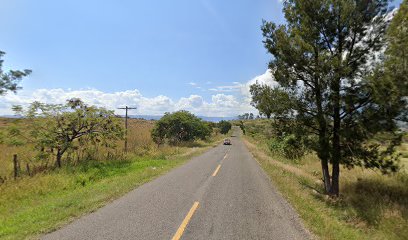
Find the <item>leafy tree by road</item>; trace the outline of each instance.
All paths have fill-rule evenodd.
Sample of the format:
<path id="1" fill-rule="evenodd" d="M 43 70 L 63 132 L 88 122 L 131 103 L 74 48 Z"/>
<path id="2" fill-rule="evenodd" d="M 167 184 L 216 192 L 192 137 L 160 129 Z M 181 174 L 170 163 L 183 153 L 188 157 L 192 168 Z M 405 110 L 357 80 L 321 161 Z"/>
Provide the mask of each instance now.
<path id="1" fill-rule="evenodd" d="M 230 122 L 223 120 L 218 123 L 218 127 L 220 128 L 220 133 L 225 135 L 226 134 L 231 130 L 232 126 L 232 124 Z"/>
<path id="2" fill-rule="evenodd" d="M 205 139 L 211 135 L 210 127 L 203 121 L 190 112 L 182 110 L 172 113 L 166 113 L 161 119 L 156 122 L 155 126 L 152 131 L 152 137 L 155 143 L 159 145 L 164 143 L 167 141 L 171 144 L 178 144 L 182 142 L 186 142 L 191 141 L 198 139 Z"/>
<path id="3" fill-rule="evenodd" d="M 396 87 L 399 88 L 404 96 L 408 96 L 408 1 L 404 0 L 401 4 L 389 27 L 387 31 L 387 35 L 388 45 L 386 52 L 385 66 L 385 73 L 386 77 L 391 78 L 391 80 L 395 82 Z"/>
<path id="4" fill-rule="evenodd" d="M 278 118 L 288 114 L 290 111 L 291 105 L 290 107 L 291 101 L 289 93 L 278 87 L 273 87 L 263 84 L 256 83 L 250 86 L 250 91 L 252 98 L 251 105 L 257 109 L 261 115 L 265 115 L 269 120 L 272 114 L 276 118 Z"/>
<path id="5" fill-rule="evenodd" d="M 21 88 L 18 85 L 18 83 L 23 77 L 28 76 L 31 72 L 31 70 L 26 69 L 21 71 L 19 70 L 10 70 L 7 72 L 3 70 L 3 63 L 5 61 L 1 58 L 5 55 L 5 52 L 1 51 L 0 52 L 0 95 L 4 95 L 7 91 L 10 91 L 15 92 Z"/>
<path id="6" fill-rule="evenodd" d="M 288 0 L 283 3 L 283 9 L 287 23 L 279 26 L 271 22 L 264 22 L 262 28 L 265 47 L 274 57 L 269 66 L 274 73 L 274 77 L 283 88 L 294 92 L 295 103 L 292 110 L 296 111 L 296 119 L 307 132 L 316 135 L 316 141 L 309 146 L 316 151 L 321 162 L 325 191 L 332 195 L 339 195 L 340 164 L 350 167 L 357 166 L 379 169 L 385 173 L 398 170 L 395 162 L 396 156 L 392 154 L 395 146 L 400 138 L 396 132 L 395 118 L 401 114 L 401 95 L 397 93 L 393 96 L 392 91 L 388 98 L 380 98 L 378 93 L 385 92 L 389 86 L 393 91 L 399 92 L 392 80 L 385 85 L 368 75 L 371 71 L 370 62 L 375 54 L 381 50 L 384 45 L 384 34 L 387 24 L 383 15 L 387 12 L 388 1 L 382 0 L 365 1 L 345 0 Z M 374 135 L 385 130 L 395 137 L 384 151 L 378 145 L 370 142 Z M 329 172 L 329 163 L 332 163 L 332 173 Z"/>
<path id="7" fill-rule="evenodd" d="M 69 150 L 73 149 L 79 141 L 83 144 L 87 142 L 98 144 L 98 143 L 113 147 L 113 141 L 124 138 L 124 130 L 120 121 L 115 117 L 114 112 L 105 109 L 87 105 L 79 99 L 69 99 L 66 104 L 45 104 L 38 102 L 33 102 L 24 113 L 22 108 L 14 108 L 29 119 L 29 130 L 30 128 L 29 136 L 30 142 L 34 144 L 35 148 L 38 152 L 38 158 L 45 158 L 49 155 L 55 155 L 56 159 L 56 165 L 61 168 L 63 155 Z"/>
<path id="8" fill-rule="evenodd" d="M 245 136 L 246 132 L 244 123 L 241 119 L 238 124 L 238 125 Z"/>
<path id="9" fill-rule="evenodd" d="M 258 83 L 257 83 L 250 86 L 250 92 L 252 96 L 252 98 L 251 105 L 257 109 L 261 115 L 265 115 L 268 119 L 270 118 L 273 111 L 272 109 L 274 105 L 273 106 L 272 91 L 272 87 L 271 87 L 267 85 L 262 85 Z"/>

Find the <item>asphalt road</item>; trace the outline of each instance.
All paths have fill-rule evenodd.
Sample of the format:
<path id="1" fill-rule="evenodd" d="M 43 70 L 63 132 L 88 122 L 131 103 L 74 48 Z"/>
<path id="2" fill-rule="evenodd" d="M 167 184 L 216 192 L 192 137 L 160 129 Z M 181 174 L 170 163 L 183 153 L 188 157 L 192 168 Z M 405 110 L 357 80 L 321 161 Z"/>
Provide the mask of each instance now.
<path id="1" fill-rule="evenodd" d="M 232 146 L 220 145 L 193 159 L 184 165 L 130 192 L 123 197 L 92 213 L 77 220 L 57 231 L 44 236 L 43 239 L 141 239 L 145 240 L 156 239 L 256 239 L 307 239 L 311 237 L 303 227 L 293 209 L 277 192 L 266 175 L 254 159 L 238 136 L 232 138 Z"/>

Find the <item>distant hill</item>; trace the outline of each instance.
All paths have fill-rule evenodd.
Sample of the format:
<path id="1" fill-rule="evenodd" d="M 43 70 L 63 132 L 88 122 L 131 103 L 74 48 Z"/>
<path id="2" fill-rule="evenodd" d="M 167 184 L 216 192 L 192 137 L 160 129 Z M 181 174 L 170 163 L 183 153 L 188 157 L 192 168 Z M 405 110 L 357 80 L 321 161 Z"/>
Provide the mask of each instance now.
<path id="1" fill-rule="evenodd" d="M 22 118 L 22 116 L 20 115 L 0 115 L 0 118 Z"/>
<path id="2" fill-rule="evenodd" d="M 235 120 L 239 118 L 237 117 L 213 117 L 201 116 L 197 116 L 200 118 L 204 120 L 204 121 L 217 122 L 222 121 L 220 120 L 225 120 L 229 121 L 230 120 Z M 158 120 L 163 116 L 161 115 L 129 115 L 129 118 L 139 119 L 152 120 Z M 16 115 L 0 115 L 0 118 L 22 118 L 22 116 Z M 123 117 L 125 116 L 123 115 L 117 115 Z"/>
<path id="3" fill-rule="evenodd" d="M 236 117 L 215 117 L 197 116 L 200 118 L 205 121 L 216 122 L 218 122 L 222 120 L 235 120 L 238 118 Z M 130 118 L 137 118 L 149 120 L 158 120 L 163 116 L 161 115 L 129 115 Z"/>

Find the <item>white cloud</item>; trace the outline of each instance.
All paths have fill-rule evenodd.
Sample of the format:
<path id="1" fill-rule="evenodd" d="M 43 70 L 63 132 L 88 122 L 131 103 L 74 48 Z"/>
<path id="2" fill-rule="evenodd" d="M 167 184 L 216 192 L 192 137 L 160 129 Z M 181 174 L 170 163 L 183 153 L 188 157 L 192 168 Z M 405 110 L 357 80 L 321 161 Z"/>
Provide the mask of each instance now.
<path id="1" fill-rule="evenodd" d="M 38 101 L 46 103 L 52 103 L 56 104 L 63 103 L 68 99 L 73 98 L 80 98 L 86 103 L 118 111 L 117 108 L 127 105 L 132 106 L 136 106 L 138 109 L 134 112 L 139 113 L 149 112 L 147 114 L 161 114 L 165 111 L 174 111 L 174 104 L 173 100 L 166 96 L 161 95 L 151 98 L 144 97 L 137 89 L 111 93 L 102 92 L 102 91 L 94 89 L 73 90 L 55 89 L 38 89 L 31 93 L 23 92 L 16 94 L 9 94 L 0 97 L 0 101 L 3 103 L 0 107 L 0 114 L 12 114 L 10 109 L 12 105 L 26 105 L 34 101 Z"/>
<path id="2" fill-rule="evenodd" d="M 235 82 L 235 85 L 223 86 L 216 86 L 218 87 L 208 89 L 209 91 L 218 92 L 238 92 L 240 89 L 240 83 Z"/>
<path id="3" fill-rule="evenodd" d="M 239 103 L 234 96 L 230 95 L 218 94 L 213 96 L 210 102 L 205 101 L 202 96 L 196 95 L 191 95 L 188 97 L 182 97 L 177 102 L 166 96 L 162 95 L 150 98 L 143 96 L 137 89 L 111 93 L 103 92 L 95 89 L 75 90 L 53 89 L 38 89 L 31 93 L 26 92 L 22 92 L 18 94 L 14 94 L 10 93 L 0 97 L 0 114 L 3 115 L 13 114 L 10 108 L 14 105 L 21 105 L 25 106 L 34 101 L 38 101 L 46 103 L 60 104 L 64 103 L 67 99 L 74 98 L 80 98 L 88 104 L 99 106 L 114 110 L 119 114 L 122 114 L 122 111 L 116 108 L 127 105 L 138 109 L 132 110 L 132 114 L 153 115 L 161 115 L 165 112 L 170 112 L 183 109 L 188 110 L 196 114 L 206 116 L 233 116 L 239 113 Z"/>
<path id="4" fill-rule="evenodd" d="M 257 76 L 245 83 L 240 85 L 241 94 L 246 97 L 251 97 L 250 94 L 249 89 L 250 91 L 250 85 L 254 84 L 257 82 L 260 84 L 266 84 L 266 85 L 274 87 L 274 86 L 278 86 L 278 84 L 275 80 L 270 69 L 268 69 L 264 74 Z"/>
<path id="5" fill-rule="evenodd" d="M 232 108 L 239 105 L 239 101 L 238 103 L 234 96 L 230 95 L 221 94 L 217 94 L 212 96 L 212 101 L 214 105 L 221 107 L 225 107 Z"/>
<path id="6" fill-rule="evenodd" d="M 236 116 L 245 112 L 258 113 L 250 104 L 251 98 L 249 91 L 249 86 L 257 81 L 264 84 L 273 85 L 276 84 L 269 70 L 263 74 L 252 79 L 245 83 L 233 82 L 232 86 L 219 86 L 209 90 L 215 91 L 208 102 L 201 95 L 192 95 L 178 99 L 173 99 L 167 96 L 161 95 L 153 97 L 146 97 L 137 89 L 109 93 L 94 89 L 81 89 L 77 90 L 56 88 L 57 89 L 38 89 L 31 92 L 23 90 L 16 94 L 10 93 L 0 97 L 0 115 L 6 115 L 13 114 L 10 108 L 14 105 L 21 105 L 25 106 L 34 101 L 38 101 L 46 103 L 60 104 L 71 98 L 80 98 L 88 104 L 104 107 L 108 109 L 115 110 L 117 114 L 122 114 L 122 111 L 116 108 L 127 105 L 138 109 L 132 110 L 131 114 L 152 115 L 161 115 L 165 112 L 170 112 L 183 109 L 190 111 L 198 115 L 205 116 L 216 116 L 220 117 L 231 116 Z"/>
<path id="7" fill-rule="evenodd" d="M 255 108 L 250 105 L 252 97 L 250 93 L 250 87 L 251 85 L 256 83 L 257 82 L 261 84 L 265 84 L 269 86 L 277 86 L 278 84 L 275 80 L 272 74 L 271 70 L 267 69 L 265 73 L 255 77 L 251 79 L 245 83 L 236 84 L 235 86 L 239 86 L 240 96 L 241 114 L 247 112 L 251 112 L 255 114 L 258 114 L 258 112 Z"/>
<path id="8" fill-rule="evenodd" d="M 177 108 L 182 109 L 188 110 L 197 109 L 203 106 L 204 102 L 203 98 L 201 96 L 197 95 L 191 95 L 190 97 L 186 98 L 182 98 L 178 101 L 177 106 Z"/>

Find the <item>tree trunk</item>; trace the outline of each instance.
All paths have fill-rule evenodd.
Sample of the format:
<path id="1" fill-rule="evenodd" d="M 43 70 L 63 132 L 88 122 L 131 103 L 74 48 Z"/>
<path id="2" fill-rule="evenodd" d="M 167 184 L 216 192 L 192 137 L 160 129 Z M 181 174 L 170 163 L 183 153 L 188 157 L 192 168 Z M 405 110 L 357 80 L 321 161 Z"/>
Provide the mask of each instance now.
<path id="1" fill-rule="evenodd" d="M 62 153 L 61 148 L 58 148 L 56 158 L 56 164 L 58 168 L 61 168 L 62 164 L 61 166 L 61 162 L 63 151 Z"/>
<path id="2" fill-rule="evenodd" d="M 332 102 L 333 100 L 333 123 L 332 148 L 332 152 L 331 156 L 333 169 L 332 170 L 332 186 L 330 191 L 330 195 L 335 196 L 339 196 L 339 172 L 340 170 L 339 165 L 341 158 L 340 134 L 341 123 L 340 114 L 340 106 L 341 102 L 340 95 L 340 78 L 338 78 L 333 81 L 333 83 L 331 87 L 333 96 Z"/>
<path id="3" fill-rule="evenodd" d="M 323 177 L 323 181 L 325 190 L 326 193 L 330 193 L 331 189 L 331 182 L 327 159 L 325 160 L 321 159 L 321 164 Z"/>
<path id="4" fill-rule="evenodd" d="M 331 191 L 331 182 L 329 169 L 328 164 L 330 156 L 329 153 L 329 144 L 328 137 L 326 120 L 324 116 L 323 108 L 322 103 L 322 94 L 318 76 L 317 73 L 314 77 L 315 93 L 317 110 L 317 114 L 319 129 L 319 145 L 317 154 L 321 162 L 322 171 L 324 187 L 327 194 Z M 315 51 L 315 63 L 317 67 L 319 64 L 319 55 L 316 49 Z"/>
<path id="5" fill-rule="evenodd" d="M 339 166 L 341 157 L 340 134 L 340 125 L 339 100 L 338 102 L 334 104 L 334 111 L 333 128 L 332 149 L 332 167 L 333 165 L 332 174 L 332 186 L 330 191 L 330 195 L 337 196 L 339 195 L 339 174 L 340 170 Z"/>
<path id="6" fill-rule="evenodd" d="M 325 120 L 322 114 L 319 118 L 319 145 L 318 156 L 321 162 L 322 171 L 324 187 L 327 194 L 329 194 L 331 190 L 331 181 L 329 169 L 328 164 L 330 156 L 329 153 L 329 143 L 327 135 L 327 128 Z"/>
<path id="7" fill-rule="evenodd" d="M 341 123 L 340 113 L 342 101 L 340 91 L 342 75 L 344 71 L 342 64 L 343 64 L 343 51 L 344 37 L 342 29 L 340 22 L 340 17 L 341 13 L 339 13 L 339 17 L 337 29 L 338 38 L 337 57 L 337 65 L 334 70 L 335 74 L 330 86 L 332 94 L 331 99 L 333 106 L 333 117 L 332 140 L 331 158 L 333 167 L 332 170 L 332 184 L 330 192 L 330 196 L 339 196 L 339 180 L 340 170 L 339 166 L 341 158 L 342 158 L 341 153 L 340 137 Z"/>
<path id="8" fill-rule="evenodd" d="M 330 191 L 330 195 L 334 196 L 338 196 L 339 194 L 339 177 L 340 173 L 339 162 L 335 163 L 333 163 L 332 176 L 332 185 Z"/>

